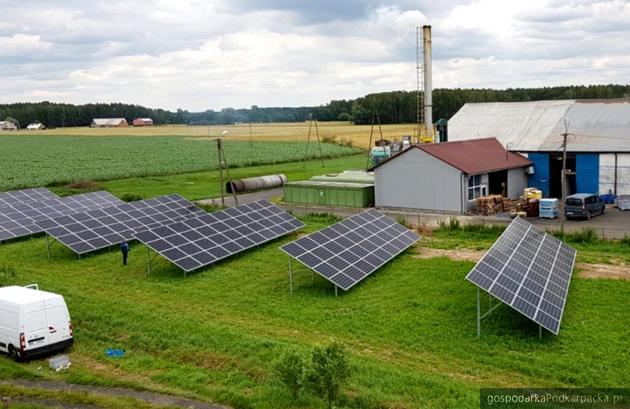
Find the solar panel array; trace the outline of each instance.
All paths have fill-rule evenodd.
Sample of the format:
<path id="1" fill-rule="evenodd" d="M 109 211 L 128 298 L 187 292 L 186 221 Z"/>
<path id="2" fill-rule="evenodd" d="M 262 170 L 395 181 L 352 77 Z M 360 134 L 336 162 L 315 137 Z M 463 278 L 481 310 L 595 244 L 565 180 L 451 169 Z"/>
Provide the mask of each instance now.
<path id="1" fill-rule="evenodd" d="M 43 220 L 38 224 L 44 231 L 78 254 L 83 254 L 111 246 L 125 240 L 132 240 L 136 233 L 207 213 L 179 195 L 174 194 L 89 211 Z"/>
<path id="2" fill-rule="evenodd" d="M 420 236 L 377 211 L 372 209 L 353 216 L 317 232 L 282 246 L 281 250 L 316 272 L 339 287 L 346 291 L 358 283 L 420 239 Z"/>
<path id="3" fill-rule="evenodd" d="M 576 255 L 576 251 L 554 237 L 540 230 L 524 220 L 517 218 L 509 226 L 493 246 L 465 278 L 553 333 L 558 334 Z"/>
<path id="4" fill-rule="evenodd" d="M 49 199 L 58 198 L 58 196 L 46 188 L 30 188 L 32 189 L 14 190 L 15 191 L 0 192 L 0 208 L 4 206 L 8 206 L 25 203 L 41 201 Z"/>
<path id="5" fill-rule="evenodd" d="M 208 265 L 237 253 L 295 231 L 303 227 L 303 223 L 278 207 L 265 200 L 242 205 L 194 218 L 137 233 L 134 237 L 185 271 L 189 272 Z"/>
<path id="6" fill-rule="evenodd" d="M 124 203 L 119 199 L 107 192 L 103 191 L 99 191 L 59 198 L 48 199 L 36 202 L 20 203 L 0 207 L 0 241 L 22 237 L 43 232 L 42 228 L 37 223 L 52 217 L 57 217 L 99 208 L 108 207 Z"/>

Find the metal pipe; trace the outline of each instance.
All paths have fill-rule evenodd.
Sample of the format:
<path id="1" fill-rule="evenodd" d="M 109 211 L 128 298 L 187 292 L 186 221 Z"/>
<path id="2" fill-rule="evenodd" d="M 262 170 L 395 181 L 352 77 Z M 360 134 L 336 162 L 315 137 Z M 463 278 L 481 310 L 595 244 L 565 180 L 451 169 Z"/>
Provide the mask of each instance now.
<path id="1" fill-rule="evenodd" d="M 431 25 L 423 25 L 423 42 L 424 64 L 424 119 L 426 130 L 426 135 L 433 135 L 432 101 L 432 42 Z"/>
<path id="2" fill-rule="evenodd" d="M 283 174 L 279 174 L 275 175 L 267 175 L 258 177 L 241 179 L 229 182 L 226 183 L 226 190 L 228 194 L 239 193 L 250 191 L 266 189 L 283 186 L 287 181 L 287 177 Z"/>

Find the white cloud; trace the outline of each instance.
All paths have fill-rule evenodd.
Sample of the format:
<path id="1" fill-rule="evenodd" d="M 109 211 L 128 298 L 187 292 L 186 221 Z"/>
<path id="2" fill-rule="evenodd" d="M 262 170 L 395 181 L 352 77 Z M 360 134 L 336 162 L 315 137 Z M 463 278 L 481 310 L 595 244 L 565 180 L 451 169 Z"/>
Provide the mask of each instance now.
<path id="1" fill-rule="evenodd" d="M 431 23 L 434 31 L 434 83 L 436 87 L 506 87 L 627 82 L 630 77 L 630 41 L 630 3 L 620 0 L 603 2 L 546 0 L 515 1 L 491 0 L 430 2 L 405 0 L 298 2 L 279 0 L 250 1 L 160 0 L 150 1 L 130 0 L 83 2 L 76 0 L 22 0 L 3 7 L 4 20 L 0 25 L 0 72 L 6 84 L 0 102 L 49 99 L 76 103 L 118 101 L 172 109 L 204 110 L 208 108 L 322 104 L 332 99 L 353 98 L 369 92 L 415 88 L 415 26 Z"/>

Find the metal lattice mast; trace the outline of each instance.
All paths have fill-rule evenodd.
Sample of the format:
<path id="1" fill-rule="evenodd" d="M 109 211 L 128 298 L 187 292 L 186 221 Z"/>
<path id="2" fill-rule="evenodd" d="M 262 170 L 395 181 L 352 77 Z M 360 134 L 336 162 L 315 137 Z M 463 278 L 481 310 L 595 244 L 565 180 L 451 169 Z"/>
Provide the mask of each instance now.
<path id="1" fill-rule="evenodd" d="M 423 33 L 421 27 L 416 27 L 416 57 L 417 95 L 417 137 L 421 139 L 424 126 L 424 80 L 423 69 L 424 65 L 423 56 L 423 39 L 422 37 Z"/>

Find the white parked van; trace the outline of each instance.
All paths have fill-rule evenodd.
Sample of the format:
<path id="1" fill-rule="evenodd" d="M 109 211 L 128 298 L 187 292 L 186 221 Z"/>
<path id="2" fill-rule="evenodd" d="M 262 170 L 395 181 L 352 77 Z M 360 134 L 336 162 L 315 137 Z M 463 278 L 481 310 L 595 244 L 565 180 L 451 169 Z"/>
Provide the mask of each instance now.
<path id="1" fill-rule="evenodd" d="M 33 288 L 14 286 L 0 288 L 0 352 L 5 352 L 17 360 L 30 358 L 60 351 L 72 345 L 73 339 L 72 326 L 68 310 L 63 297 L 60 295 Z"/>

